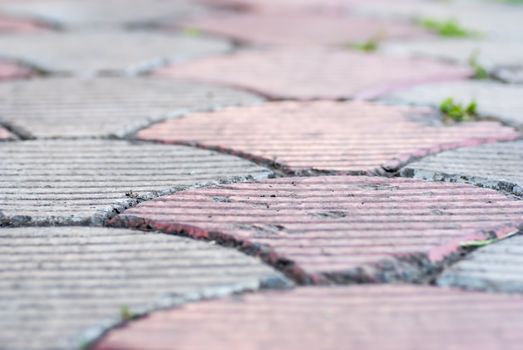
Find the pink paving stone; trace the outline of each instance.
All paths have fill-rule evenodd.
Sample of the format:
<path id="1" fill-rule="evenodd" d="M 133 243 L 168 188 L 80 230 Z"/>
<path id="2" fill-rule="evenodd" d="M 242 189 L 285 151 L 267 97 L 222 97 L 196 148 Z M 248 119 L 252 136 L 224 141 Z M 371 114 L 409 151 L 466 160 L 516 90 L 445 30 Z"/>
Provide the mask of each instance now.
<path id="1" fill-rule="evenodd" d="M 346 45 L 350 43 L 363 42 L 373 38 L 385 39 L 390 38 L 407 38 L 418 37 L 427 35 L 420 27 L 409 24 L 384 20 L 342 16 L 337 15 L 299 14 L 237 14 L 226 16 L 216 16 L 205 18 L 199 18 L 185 23 L 186 27 L 199 29 L 212 34 L 226 37 L 249 43 L 273 45 Z"/>
<path id="2" fill-rule="evenodd" d="M 0 16 L 0 33 L 30 33 L 45 30 L 45 27 L 34 22 L 26 20 L 16 19 L 9 18 Z"/>
<path id="3" fill-rule="evenodd" d="M 523 202 L 511 199 L 495 191 L 462 184 L 434 183 L 410 179 L 355 176 L 327 176 L 307 178 L 283 178 L 251 183 L 218 186 L 211 188 L 185 191 L 141 204 L 114 218 L 111 222 L 114 226 L 157 230 L 167 233 L 182 234 L 198 239 L 207 239 L 235 246 L 248 253 L 256 255 L 301 283 L 322 283 L 328 280 L 334 281 L 365 282 L 400 280 L 416 281 L 449 256 L 460 251 L 462 242 L 507 236 L 523 226 Z"/>
<path id="4" fill-rule="evenodd" d="M 367 54 L 340 49 L 316 48 L 305 48 L 301 47 L 260 51 L 243 51 L 233 55 L 214 57 L 180 65 L 172 66 L 159 70 L 158 74 L 172 77 L 208 81 L 236 86 L 251 90 L 275 99 L 298 99 L 302 100 L 319 99 L 374 98 L 395 90 L 426 82 L 466 79 L 472 74 L 469 68 L 422 60 L 418 60 Z"/>
<path id="5" fill-rule="evenodd" d="M 208 350 L 257 350 L 261 349 L 316 350 L 364 349 L 369 350 L 439 350 L 443 349 L 462 350 L 519 350 L 523 341 L 523 334 L 520 326 L 523 321 L 523 297 L 511 295 L 496 295 L 420 286 L 366 286 L 303 288 L 287 291 L 270 291 L 190 304 L 177 309 L 158 312 L 111 332 L 96 346 L 95 350 Z"/>
<path id="6" fill-rule="evenodd" d="M 3 140 L 8 140 L 13 139 L 13 135 L 7 130 L 4 128 L 0 126 L 0 141 Z"/>
<path id="7" fill-rule="evenodd" d="M 137 137 L 142 140 L 151 140 L 169 143 L 194 145 L 235 154 L 260 162 L 277 166 L 285 173 L 306 174 L 316 171 L 326 171 L 347 174 L 371 174 L 395 171 L 410 161 L 426 155 L 461 146 L 468 146 L 497 141 L 517 139 L 519 135 L 513 129 L 491 121 L 458 124 L 451 126 L 443 126 L 431 109 L 379 105 L 361 101 L 342 102 L 318 101 L 314 102 L 275 102 L 253 107 L 237 108 L 228 108 L 217 112 L 188 114 L 184 117 L 159 123 L 139 132 Z"/>
<path id="8" fill-rule="evenodd" d="M 27 78 L 33 75 L 33 71 L 30 69 L 14 63 L 4 61 L 4 62 L 0 61 L 0 81 L 3 80 L 14 79 Z"/>

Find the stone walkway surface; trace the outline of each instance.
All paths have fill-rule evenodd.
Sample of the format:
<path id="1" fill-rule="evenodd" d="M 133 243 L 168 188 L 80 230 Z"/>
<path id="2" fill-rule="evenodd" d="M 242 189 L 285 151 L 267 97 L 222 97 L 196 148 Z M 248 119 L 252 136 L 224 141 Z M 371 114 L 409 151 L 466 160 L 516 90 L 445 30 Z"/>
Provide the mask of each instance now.
<path id="1" fill-rule="evenodd" d="M 165 65 L 169 63 L 178 63 L 214 54 L 225 53 L 231 49 L 230 43 L 215 39 L 194 37 L 183 35 L 164 35 L 156 33 L 140 32 L 107 31 L 88 31 L 79 33 L 48 33 L 0 37 L 0 56 L 8 59 L 19 61 L 48 73 L 75 75 L 139 74 Z"/>
<path id="2" fill-rule="evenodd" d="M 321 349 L 417 350 L 421 349 L 490 350 L 522 348 L 523 292 L 523 70 L 522 60 L 523 2 L 515 0 L 0 0 L 0 350 L 178 350 Z"/>
<path id="3" fill-rule="evenodd" d="M 161 312 L 115 332 L 97 346 L 96 350 L 181 349 L 260 349 L 253 344 L 261 344 L 271 349 L 337 350 L 341 345 L 347 349 L 390 350 L 403 349 L 494 349 L 498 348 L 519 349 L 523 337 L 518 325 L 523 319 L 523 301 L 521 296 L 499 296 L 476 293 L 467 293 L 427 287 L 391 286 L 354 286 L 330 288 L 303 288 L 288 292 L 270 292 L 190 305 L 167 312 Z"/>

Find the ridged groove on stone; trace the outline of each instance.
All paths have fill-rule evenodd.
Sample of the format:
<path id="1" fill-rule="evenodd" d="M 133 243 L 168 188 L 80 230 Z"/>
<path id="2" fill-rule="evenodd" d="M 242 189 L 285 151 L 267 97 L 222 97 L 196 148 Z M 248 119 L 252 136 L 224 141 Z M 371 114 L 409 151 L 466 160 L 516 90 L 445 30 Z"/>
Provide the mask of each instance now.
<path id="1" fill-rule="evenodd" d="M 445 271 L 437 281 L 438 285 L 490 291 L 514 293 L 523 293 L 523 260 L 522 256 L 523 252 L 523 236 L 516 236 L 487 246 L 477 250 Z"/>
<path id="2" fill-rule="evenodd" d="M 519 196 L 523 196 L 523 141 L 500 143 L 460 149 L 431 156 L 410 164 L 400 171 L 402 175 L 426 180 L 470 183 L 481 186 L 512 193 Z"/>
<path id="3" fill-rule="evenodd" d="M 398 102 L 402 104 L 408 103 L 410 104 L 439 106 L 446 98 L 452 98 L 455 102 L 467 105 L 472 102 L 477 102 L 477 112 L 480 116 L 496 118 L 514 126 L 523 127 L 523 90 L 523 86 L 519 85 L 503 84 L 490 81 L 477 81 L 450 82 L 433 84 L 426 84 L 393 93 L 383 98 L 386 101 Z"/>
<path id="4" fill-rule="evenodd" d="M 34 19 L 38 19 L 61 27 L 84 28 L 91 28 L 98 29 L 106 27 L 151 25 L 161 21 L 176 21 L 186 17 L 204 13 L 205 9 L 188 0 L 133 0 L 133 6 L 129 6 L 128 0 L 96 0 L 82 1 L 60 0 L 26 0 L 22 1 L 16 1 L 0 4 L 1 11 L 14 17 Z"/>
<path id="5" fill-rule="evenodd" d="M 389 179 L 374 177 L 331 176 L 314 178 L 284 178 L 246 184 L 225 185 L 214 188 L 184 191 L 141 204 L 115 217 L 111 222 L 114 226 L 157 230 L 211 240 L 235 246 L 249 253 L 258 255 L 302 283 L 321 282 L 332 280 L 340 282 L 367 282 L 400 280 L 417 281 L 432 273 L 444 259 L 460 251 L 461 242 L 496 237 L 503 237 L 514 232 L 523 222 L 523 202 L 513 200 L 494 191 L 467 185 L 433 183 L 408 179 Z"/>
<path id="6" fill-rule="evenodd" d="M 259 293 L 186 305 L 179 309 L 158 312 L 112 332 L 96 346 L 95 350 L 135 350 L 142 349 L 157 350 L 169 348 L 181 350 L 204 349 L 222 350 L 229 349 L 295 349 L 310 350 L 364 349 L 375 350 L 422 349 L 490 350 L 495 349 L 519 349 L 523 340 L 519 327 L 523 319 L 523 299 L 519 296 L 494 295 L 417 286 L 381 286 L 302 288 L 290 291 Z"/>
<path id="7" fill-rule="evenodd" d="M 215 39 L 174 34 L 167 35 L 163 33 L 111 31 L 101 31 L 89 32 L 70 32 L 48 33 L 0 37 L 0 56 L 20 61 L 46 72 L 87 76 L 107 74 L 139 74 L 172 63 L 178 63 L 215 54 L 223 54 L 231 49 L 231 45 L 225 41 Z"/>
<path id="8" fill-rule="evenodd" d="M 289 173 L 305 174 L 317 171 L 358 174 L 393 172 L 412 160 L 428 154 L 458 147 L 502 140 L 512 140 L 520 136 L 514 130 L 493 122 L 466 123 L 453 126 L 443 126 L 429 109 L 385 106 L 360 102 L 324 102 L 304 103 L 282 102 L 244 108 L 229 108 L 213 113 L 194 113 L 178 119 L 156 124 L 138 133 L 138 139 L 193 145 L 224 151 L 276 166 Z"/>
<path id="9" fill-rule="evenodd" d="M 0 271 L 0 307 L 2 311 L 0 322 L 0 341 L 2 348 L 11 350 L 64 349 L 79 348 L 82 342 L 97 336 L 105 329 L 121 322 L 122 310 L 126 307 L 131 314 L 138 314 L 159 308 L 163 308 L 204 297 L 221 296 L 244 290 L 255 290 L 264 286 L 282 287 L 290 285 L 280 274 L 256 260 L 234 251 L 206 243 L 161 234 L 102 228 L 72 227 L 55 228 L 8 228 L 0 230 L 0 259 L 2 267 Z"/>
<path id="10" fill-rule="evenodd" d="M 6 82 L 0 85 L 0 118 L 38 137 L 64 137 L 123 136 L 127 133 L 146 126 L 155 121 L 177 116 L 190 111 L 210 110 L 231 105 L 257 104 L 262 100 L 251 94 L 235 90 L 211 85 L 161 79 L 135 78 L 98 78 L 92 79 L 70 78 L 56 78 L 25 81 Z"/>
<path id="11" fill-rule="evenodd" d="M 0 151 L 2 158 L 0 165 L 0 213 L 0 224 L 6 225 L 63 224 L 79 224 L 92 223 L 99 224 L 109 217 L 140 201 L 171 193 L 186 188 L 256 178 L 266 178 L 271 172 L 250 162 L 234 157 L 182 146 L 172 146 L 140 143 L 135 145 L 126 141 L 102 140 L 38 140 L 21 142 L 0 142 Z"/>
<path id="12" fill-rule="evenodd" d="M 424 36 L 425 32 L 418 27 L 406 23 L 382 20 L 370 20 L 366 18 L 343 16 L 336 15 L 328 16 L 324 14 L 269 14 L 238 13 L 227 16 L 217 16 L 198 18 L 184 22 L 184 26 L 191 28 L 197 28 L 212 34 L 232 38 L 244 42 L 257 44 L 280 45 L 346 45 L 350 43 L 366 41 L 376 37 L 391 38 L 407 38 Z"/>
<path id="13" fill-rule="evenodd" d="M 303 100 L 318 99 L 375 98 L 387 92 L 400 88 L 426 82 L 464 79 L 471 75 L 470 68 L 458 67 L 430 61 L 414 60 L 359 53 L 346 50 L 321 48 L 287 48 L 258 51 L 246 51 L 227 56 L 210 58 L 158 70 L 160 75 L 214 82 L 245 88 L 275 99 L 299 99 Z"/>

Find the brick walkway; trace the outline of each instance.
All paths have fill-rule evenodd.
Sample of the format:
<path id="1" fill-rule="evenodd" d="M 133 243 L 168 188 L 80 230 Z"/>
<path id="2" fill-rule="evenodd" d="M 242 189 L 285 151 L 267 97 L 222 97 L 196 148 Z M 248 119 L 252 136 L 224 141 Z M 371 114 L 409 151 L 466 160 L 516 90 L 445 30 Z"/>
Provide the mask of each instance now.
<path id="1" fill-rule="evenodd" d="M 521 349 L 523 340 L 519 325 L 523 320 L 523 49 L 523 4 L 519 1 L 333 0 L 0 0 L 0 315 L 0 350 L 220 350 L 316 350 Z"/>

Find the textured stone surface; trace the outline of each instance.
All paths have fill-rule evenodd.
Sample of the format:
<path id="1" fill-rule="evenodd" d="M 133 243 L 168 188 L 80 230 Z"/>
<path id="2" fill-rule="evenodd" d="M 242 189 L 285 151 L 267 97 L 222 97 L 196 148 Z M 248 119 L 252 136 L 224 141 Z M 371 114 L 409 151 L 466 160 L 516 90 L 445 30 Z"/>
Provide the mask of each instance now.
<path id="1" fill-rule="evenodd" d="M 523 140 L 518 142 L 500 143 L 460 149 L 434 155 L 408 165 L 401 171 L 402 175 L 428 180 L 439 180 L 455 182 L 465 182 L 496 189 L 510 192 L 523 197 Z"/>
<path id="2" fill-rule="evenodd" d="M 368 15 L 372 18 L 381 17 L 386 18 L 418 20 L 423 19 L 430 19 L 440 21 L 456 20 L 464 29 L 478 33 L 483 39 L 510 40 L 522 41 L 523 33 L 521 29 L 521 19 L 523 15 L 523 7 L 491 1 L 454 0 L 450 2 L 440 1 L 429 1 L 407 0 L 393 1 L 383 0 L 381 1 L 362 1 L 351 9 L 353 13 Z"/>
<path id="3" fill-rule="evenodd" d="M 336 99 L 353 97 L 372 98 L 391 90 L 424 82 L 461 79 L 470 75 L 469 69 L 427 61 L 419 61 L 363 54 L 344 50 L 314 49 L 280 49 L 260 52 L 254 51 L 245 51 L 234 55 L 205 59 L 160 70 L 160 74 L 168 76 L 210 81 L 243 87 L 263 94 L 273 98 L 312 99 Z"/>
<path id="4" fill-rule="evenodd" d="M 289 283 L 278 273 L 254 259 L 234 251 L 206 243 L 160 234 L 102 228 L 64 227 L 60 228 L 20 228 L 0 230 L 1 251 L 0 288 L 0 306 L 2 313 L 0 332 L 0 341 L 3 349 L 15 350 L 80 348 L 84 339 L 96 336 L 105 328 L 121 322 L 123 309 L 128 313 L 139 313 L 203 297 L 220 296 L 243 290 L 254 290 L 263 285 L 283 286 Z"/>
<path id="5" fill-rule="evenodd" d="M 154 121 L 176 116 L 184 112 L 198 110 L 207 110 L 227 106 L 259 103 L 260 99 L 247 93 L 221 87 L 163 79 L 131 78 L 100 78 L 92 79 L 70 78 L 55 78 L 12 82 L 0 84 L 0 117 L 4 122 L 8 122 L 26 135 L 40 137 L 120 136 L 145 126 Z"/>
<path id="6" fill-rule="evenodd" d="M 493 72 L 500 68 L 507 67 L 519 67 L 523 70 L 523 45 L 518 41 L 491 41 L 467 39 L 453 39 L 426 40 L 387 42 L 383 43 L 380 48 L 384 53 L 408 57 L 431 58 L 451 61 L 462 64 L 468 64 L 471 58 L 474 57 L 479 65 Z"/>
<path id="7" fill-rule="evenodd" d="M 284 172 L 305 173 L 317 170 L 345 173 L 380 173 L 385 170 L 393 171 L 414 158 L 446 149 L 498 140 L 511 140 L 520 136 L 513 130 L 493 122 L 468 123 L 444 127 L 429 109 L 386 106 L 361 102 L 276 102 L 254 107 L 231 108 L 213 113 L 197 113 L 154 125 L 138 133 L 138 139 L 193 145 L 197 144 L 204 147 L 222 150 L 264 162 L 277 164 Z"/>
<path id="8" fill-rule="evenodd" d="M 411 104 L 439 106 L 444 99 L 452 98 L 457 102 L 464 104 L 476 101 L 478 106 L 477 111 L 479 115 L 486 117 L 494 117 L 516 126 L 523 127 L 523 86 L 519 85 L 512 85 L 497 83 L 489 81 L 465 81 L 461 82 L 452 82 L 433 84 L 428 84 L 407 89 L 393 93 L 385 97 L 386 100 Z"/>
<path id="9" fill-rule="evenodd" d="M 519 296 L 494 295 L 417 286 L 352 286 L 346 287 L 304 288 L 286 292 L 268 292 L 187 305 L 180 309 L 159 312 L 113 332 L 97 346 L 96 350 L 110 350 L 211 349 L 215 350 L 238 349 L 279 349 L 326 350 L 349 349 L 385 350 L 444 349 L 467 350 L 520 349 L 523 338 L 518 325 L 523 321 L 523 299 Z"/>
<path id="10" fill-rule="evenodd" d="M 28 78 L 33 74 L 32 70 L 26 67 L 21 66 L 17 64 L 9 62 L 5 62 L 0 61 L 0 81 L 4 80 Z"/>
<path id="11" fill-rule="evenodd" d="M 371 20 L 363 18 L 334 15 L 330 16 L 324 15 L 303 14 L 299 15 L 277 14 L 264 15 L 247 13 L 220 17 L 216 16 L 189 21 L 185 25 L 191 28 L 197 28 L 216 35 L 232 38 L 244 42 L 258 44 L 281 45 L 346 45 L 350 43 L 366 41 L 373 38 L 397 38 L 418 37 L 425 34 L 420 28 L 405 23 L 382 20 Z"/>
<path id="12" fill-rule="evenodd" d="M 202 13 L 203 9 L 192 1 L 184 0 L 133 0 L 131 7 L 128 0 L 35 0 L 31 1 L 19 1 L 0 4 L 0 10 L 4 13 L 24 18 L 35 18 L 65 27 L 81 28 L 90 27 L 97 28 L 111 26 L 140 25 L 152 24 L 159 21 L 168 20 L 173 21 Z"/>
<path id="13" fill-rule="evenodd" d="M 180 233 L 196 238 L 202 238 L 231 243 L 252 254 L 258 254 L 268 262 L 305 282 L 321 281 L 328 279 L 339 281 L 364 281 L 417 280 L 422 272 L 430 271 L 436 263 L 460 249 L 461 242 L 498 236 L 502 237 L 515 231 L 518 225 L 523 225 L 523 202 L 511 199 L 490 189 L 481 189 L 470 185 L 435 183 L 406 179 L 391 179 L 376 177 L 329 176 L 309 178 L 286 178 L 254 183 L 219 186 L 215 188 L 184 191 L 141 204 L 115 217 L 111 223 L 117 226 L 151 228 L 170 233 Z"/>
<path id="14" fill-rule="evenodd" d="M 168 35 L 160 33 L 143 32 L 103 31 L 89 31 L 87 32 L 76 32 L 48 33 L 0 37 L 0 56 L 23 62 L 36 67 L 43 71 L 53 73 L 82 75 L 111 74 L 137 74 L 172 63 L 177 63 L 199 58 L 214 54 L 226 53 L 230 48 L 230 44 L 221 40 L 172 34 Z"/>
<path id="15" fill-rule="evenodd" d="M 133 203 L 188 187 L 200 186 L 205 184 L 231 181 L 249 178 L 266 178 L 268 171 L 244 160 L 207 151 L 178 146 L 172 146 L 149 144 L 133 144 L 125 141 L 103 140 L 44 140 L 42 141 L 8 142 L 0 143 L 0 152 L 2 159 L 0 166 L 0 224 L 9 225 L 36 224 L 98 223 Z"/>
<path id="16" fill-rule="evenodd" d="M 486 247 L 479 249 L 454 265 L 441 275 L 437 282 L 441 286 L 448 286 L 482 290 L 515 293 L 523 293 L 523 267 L 522 263 L 523 243 L 523 236 L 516 236 L 490 245 Z"/>

